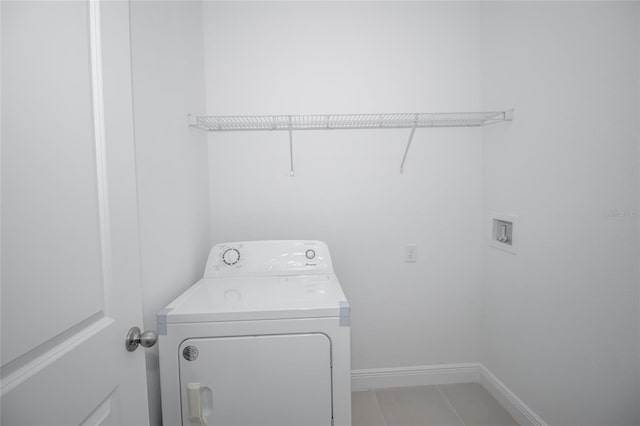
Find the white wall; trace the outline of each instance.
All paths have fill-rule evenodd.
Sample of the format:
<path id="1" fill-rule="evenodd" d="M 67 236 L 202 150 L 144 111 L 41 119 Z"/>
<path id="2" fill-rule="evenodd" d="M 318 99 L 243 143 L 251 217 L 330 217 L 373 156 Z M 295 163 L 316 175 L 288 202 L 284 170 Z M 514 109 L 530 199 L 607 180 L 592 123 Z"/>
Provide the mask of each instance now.
<path id="1" fill-rule="evenodd" d="M 477 361 L 479 357 L 481 224 L 481 131 L 477 129 L 418 129 L 403 176 L 398 171 L 409 130 L 300 132 L 294 134 L 295 177 L 289 177 L 288 134 L 267 132 L 216 134 L 209 135 L 209 153 L 212 232 L 214 241 L 266 239 L 319 239 L 329 243 L 334 263 L 352 308 L 353 369 Z M 204 12 L 207 112 L 212 115 L 414 112 L 478 110 L 481 102 L 480 70 L 479 3 L 339 3 L 335 2 L 233 3 L 205 2 Z M 418 264 L 403 263 L 403 247 L 407 242 L 419 244 Z"/>
<path id="2" fill-rule="evenodd" d="M 131 7 L 132 64 L 140 228 L 145 329 L 156 330 L 155 313 L 201 277 L 210 243 L 207 148 L 205 137 L 201 132 L 189 129 L 187 125 L 187 113 L 202 113 L 205 106 L 202 19 L 202 2 L 178 1 L 133 1 Z M 156 348 L 146 350 L 151 425 L 160 424 L 159 374 Z"/>
<path id="3" fill-rule="evenodd" d="M 639 28 L 637 3 L 559 2 L 521 3 L 495 2 L 482 4 L 483 101 L 487 109 L 511 104 L 517 109 L 513 125 L 484 129 L 484 214 L 491 210 L 519 215 L 519 250 L 517 256 L 484 246 L 484 290 L 483 363 L 550 425 L 638 425 L 638 331 L 638 232 L 639 184 L 638 161 Z M 608 209 L 628 210 L 632 217 L 608 217 Z"/>

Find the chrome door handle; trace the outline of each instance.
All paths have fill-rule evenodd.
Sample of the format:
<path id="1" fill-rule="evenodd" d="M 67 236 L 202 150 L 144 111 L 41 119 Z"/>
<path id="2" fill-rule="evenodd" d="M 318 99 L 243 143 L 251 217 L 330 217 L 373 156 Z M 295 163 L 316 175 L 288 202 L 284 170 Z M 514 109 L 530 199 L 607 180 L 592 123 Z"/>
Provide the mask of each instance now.
<path id="1" fill-rule="evenodd" d="M 127 334 L 125 338 L 125 346 L 127 350 L 131 352 L 137 349 L 139 345 L 148 348 L 154 346 L 156 343 L 158 338 L 157 334 L 153 331 L 149 330 L 143 332 L 137 327 L 132 327 Z"/>

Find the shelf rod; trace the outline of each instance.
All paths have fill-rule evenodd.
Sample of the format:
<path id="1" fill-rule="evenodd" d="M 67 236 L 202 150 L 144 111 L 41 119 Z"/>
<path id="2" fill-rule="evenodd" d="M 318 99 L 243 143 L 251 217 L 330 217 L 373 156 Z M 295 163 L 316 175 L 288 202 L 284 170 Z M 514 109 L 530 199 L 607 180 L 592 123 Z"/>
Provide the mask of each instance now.
<path id="1" fill-rule="evenodd" d="M 289 139 L 290 161 L 290 177 L 294 177 L 294 170 L 293 149 L 293 142 L 292 129 L 292 125 L 291 116 L 289 116 L 288 127 L 289 135 Z"/>
<path id="2" fill-rule="evenodd" d="M 411 131 L 405 150 L 401 164 L 400 171 L 401 174 L 405 173 L 404 172 L 404 166 L 414 135 L 418 122 L 418 116 L 417 113 L 414 119 L 414 124 Z"/>

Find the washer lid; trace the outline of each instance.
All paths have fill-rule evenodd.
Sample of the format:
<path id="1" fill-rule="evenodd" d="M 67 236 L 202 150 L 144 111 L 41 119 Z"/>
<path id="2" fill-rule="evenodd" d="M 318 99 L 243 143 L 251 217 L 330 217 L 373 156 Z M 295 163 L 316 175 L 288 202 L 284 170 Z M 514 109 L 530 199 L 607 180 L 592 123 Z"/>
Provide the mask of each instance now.
<path id="1" fill-rule="evenodd" d="M 206 322 L 244 320 L 338 317 L 350 306 L 334 273 L 320 275 L 271 276 L 246 278 L 205 278 L 198 282 L 165 308 L 159 315 L 166 315 L 166 324 L 175 323 Z"/>

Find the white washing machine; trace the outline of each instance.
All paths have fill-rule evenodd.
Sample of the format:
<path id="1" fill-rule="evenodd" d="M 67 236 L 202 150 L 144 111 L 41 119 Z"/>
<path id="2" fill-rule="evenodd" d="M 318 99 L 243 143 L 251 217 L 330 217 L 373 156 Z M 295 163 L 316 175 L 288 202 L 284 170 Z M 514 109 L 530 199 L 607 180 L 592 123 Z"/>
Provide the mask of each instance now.
<path id="1" fill-rule="evenodd" d="M 264 426 L 348 426 L 351 422 L 350 308 L 333 268 L 328 247 L 321 241 L 255 241 L 219 244 L 212 248 L 202 279 L 157 314 L 158 324 L 163 424 L 167 426 L 179 425 Z"/>

